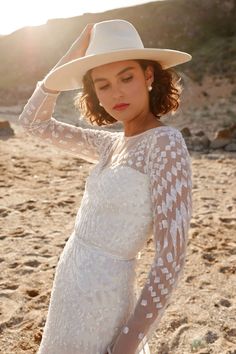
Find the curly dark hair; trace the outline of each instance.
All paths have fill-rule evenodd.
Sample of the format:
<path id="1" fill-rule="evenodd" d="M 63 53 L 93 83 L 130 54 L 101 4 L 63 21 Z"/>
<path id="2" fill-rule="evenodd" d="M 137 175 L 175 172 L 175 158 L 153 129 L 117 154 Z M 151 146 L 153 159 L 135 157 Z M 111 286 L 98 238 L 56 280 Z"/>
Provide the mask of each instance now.
<path id="1" fill-rule="evenodd" d="M 180 84 L 180 78 L 175 70 L 171 69 L 163 69 L 160 63 L 156 61 L 148 60 L 138 59 L 134 61 L 139 63 L 144 72 L 150 64 L 154 70 L 154 80 L 152 84 L 152 90 L 149 94 L 150 100 L 149 99 L 150 110 L 158 119 L 162 116 L 170 112 L 173 114 L 178 109 L 180 100 L 180 95 L 182 91 L 182 87 Z M 95 90 L 91 75 L 91 70 L 89 70 L 83 78 L 83 91 L 74 97 L 74 104 L 87 119 L 89 119 L 93 125 L 95 121 L 98 126 L 113 124 L 117 122 L 117 120 L 107 113 L 104 108 L 100 106 Z"/>

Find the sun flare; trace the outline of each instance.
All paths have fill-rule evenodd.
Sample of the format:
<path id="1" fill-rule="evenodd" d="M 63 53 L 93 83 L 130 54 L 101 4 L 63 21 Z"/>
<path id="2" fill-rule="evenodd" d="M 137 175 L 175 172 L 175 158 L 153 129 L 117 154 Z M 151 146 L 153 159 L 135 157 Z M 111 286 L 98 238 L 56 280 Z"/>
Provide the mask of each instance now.
<path id="1" fill-rule="evenodd" d="M 42 1 L 38 2 L 30 0 L 7 0 L 0 10 L 0 35 L 8 34 L 20 28 L 27 26 L 37 26 L 46 23 L 48 19 L 55 18 L 63 18 L 77 16 L 91 12 L 93 13 L 100 12 L 115 8 L 130 6 L 147 2 L 156 1 L 154 0 L 118 0 L 102 1 L 92 0 L 84 2 L 80 2 L 77 0 L 67 0 L 66 2 L 46 1 Z"/>

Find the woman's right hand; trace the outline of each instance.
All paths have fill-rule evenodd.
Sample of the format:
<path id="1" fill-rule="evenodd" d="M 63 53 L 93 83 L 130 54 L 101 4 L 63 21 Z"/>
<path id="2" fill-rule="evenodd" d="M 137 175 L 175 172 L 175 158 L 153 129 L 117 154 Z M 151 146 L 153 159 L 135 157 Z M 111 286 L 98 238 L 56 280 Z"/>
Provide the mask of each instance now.
<path id="1" fill-rule="evenodd" d="M 85 26 L 85 27 L 79 36 L 72 44 L 68 51 L 66 53 L 53 68 L 51 71 L 52 71 L 57 68 L 57 67 L 67 63 L 68 62 L 75 59 L 80 58 L 84 56 L 88 47 L 90 39 L 91 31 L 94 25 L 94 23 L 90 23 Z"/>
<path id="2" fill-rule="evenodd" d="M 84 56 L 88 47 L 90 39 L 91 30 L 92 30 L 94 24 L 89 22 L 79 36 L 72 44 L 68 51 L 66 53 L 50 71 L 51 72 L 55 70 L 58 67 L 70 61 Z M 49 93 L 58 93 L 61 91 L 57 91 L 49 89 L 44 86 L 43 80 L 41 86 L 44 92 Z"/>

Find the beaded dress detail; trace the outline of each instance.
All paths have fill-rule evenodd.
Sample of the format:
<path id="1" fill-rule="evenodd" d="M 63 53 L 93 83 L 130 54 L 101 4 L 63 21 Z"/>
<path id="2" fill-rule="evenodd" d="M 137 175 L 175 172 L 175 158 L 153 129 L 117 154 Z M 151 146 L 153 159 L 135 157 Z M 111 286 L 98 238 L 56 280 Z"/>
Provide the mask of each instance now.
<path id="1" fill-rule="evenodd" d="M 155 127 L 135 136 L 126 137 L 123 132 L 115 132 L 99 129 L 87 129 L 60 122 L 52 117 L 58 94 L 49 94 L 44 92 L 39 83 L 25 106 L 18 120 L 27 133 L 33 135 L 70 152 L 81 158 L 94 164 L 92 171 L 87 178 L 83 197 L 76 216 L 73 230 L 60 256 L 56 269 L 44 331 L 38 354 L 101 354 L 112 353 L 112 348 L 118 337 L 122 347 L 135 348 L 137 354 L 150 354 L 148 340 L 157 328 L 172 292 L 176 286 L 184 266 L 188 233 L 192 211 L 192 182 L 191 159 L 181 133 L 178 129 L 170 126 Z M 152 235 L 156 252 L 143 289 L 137 295 L 136 288 L 136 276 L 137 256 Z"/>

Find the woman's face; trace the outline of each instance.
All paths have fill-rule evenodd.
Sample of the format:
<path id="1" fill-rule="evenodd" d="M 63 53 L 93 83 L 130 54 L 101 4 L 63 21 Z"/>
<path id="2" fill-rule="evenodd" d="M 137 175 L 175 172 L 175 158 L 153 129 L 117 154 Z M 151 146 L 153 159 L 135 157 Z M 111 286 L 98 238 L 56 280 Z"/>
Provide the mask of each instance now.
<path id="1" fill-rule="evenodd" d="M 106 64 L 93 69 L 91 75 L 94 85 L 96 94 L 99 101 L 107 112 L 118 121 L 125 122 L 143 114 L 147 114 L 149 111 L 149 98 L 148 87 L 153 83 L 153 71 L 152 67 L 148 67 L 144 72 L 139 63 L 133 60 L 128 60 L 126 61 L 122 61 Z"/>

